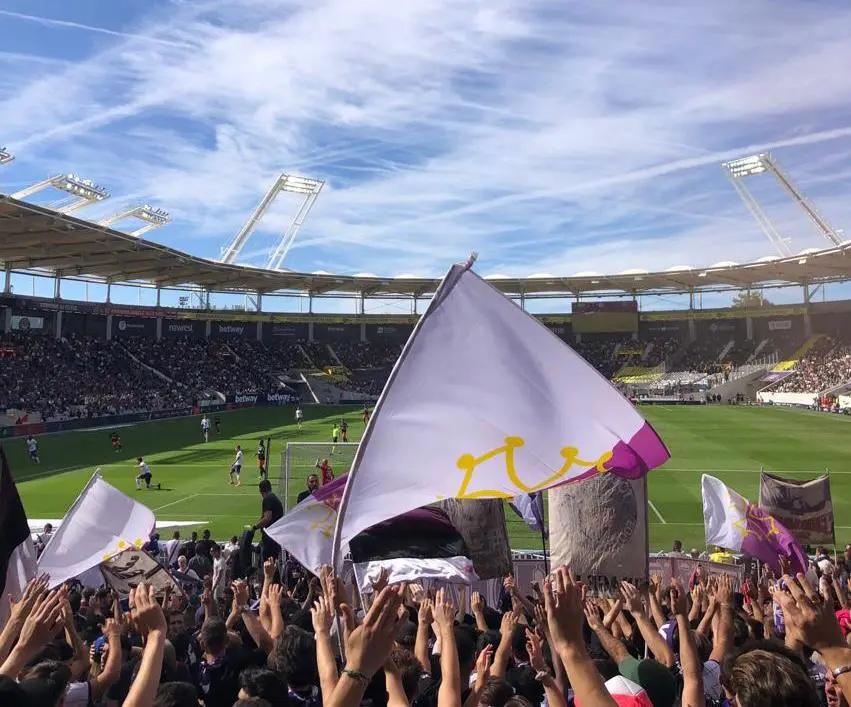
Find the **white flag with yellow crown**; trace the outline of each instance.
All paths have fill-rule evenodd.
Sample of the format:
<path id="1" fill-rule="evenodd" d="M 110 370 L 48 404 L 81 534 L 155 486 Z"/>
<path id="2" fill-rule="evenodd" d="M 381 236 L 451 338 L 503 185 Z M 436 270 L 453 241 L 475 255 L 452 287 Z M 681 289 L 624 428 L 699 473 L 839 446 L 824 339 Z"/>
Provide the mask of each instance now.
<path id="1" fill-rule="evenodd" d="M 342 546 L 362 530 L 388 518 L 446 498 L 510 498 L 607 472 L 636 479 L 668 460 L 669 452 L 654 430 L 608 380 L 542 324 L 464 265 L 451 268 L 407 343 L 381 395 L 354 461 L 340 513 Z"/>
<path id="2" fill-rule="evenodd" d="M 124 550 L 132 547 L 141 548 L 148 540 L 155 527 L 155 517 L 152 511 L 109 484 L 99 474 L 95 473 L 70 509 L 38 560 L 38 572 L 50 574 L 50 588 L 54 587 L 88 570 Z"/>

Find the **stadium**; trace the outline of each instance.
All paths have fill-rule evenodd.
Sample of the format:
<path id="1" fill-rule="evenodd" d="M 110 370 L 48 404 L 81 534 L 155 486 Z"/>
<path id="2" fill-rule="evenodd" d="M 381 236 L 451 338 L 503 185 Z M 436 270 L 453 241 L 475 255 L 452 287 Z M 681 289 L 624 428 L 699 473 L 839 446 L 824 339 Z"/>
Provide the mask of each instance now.
<path id="1" fill-rule="evenodd" d="M 28 506 L 39 518 L 60 519 L 95 467 L 120 488 L 132 489 L 135 457 L 143 455 L 169 490 L 146 500 L 162 522 L 193 522 L 229 537 L 251 519 L 257 502 L 250 487 L 237 494 L 223 486 L 235 443 L 251 451 L 259 438 L 270 439 L 273 469 L 290 508 L 316 458 L 326 457 L 334 420 L 347 419 L 355 442 L 363 431 L 361 408 L 373 405 L 437 280 L 302 273 L 205 260 L 80 217 L 21 199 L 0 195 L 0 257 L 6 268 L 0 315 L 3 326 L 3 423 L 0 434 L 5 439 Z M 841 242 L 824 249 L 748 263 L 563 277 L 489 278 L 489 283 L 524 307 L 538 299 L 563 301 L 565 313 L 540 315 L 540 321 L 636 402 L 672 450 L 672 459 L 650 478 L 650 547 L 663 550 L 675 539 L 703 548 L 703 526 L 698 489 L 701 473 L 715 472 L 744 493 L 754 494 L 762 468 L 802 478 L 829 470 L 838 511 L 846 509 L 847 418 L 840 414 L 851 408 L 851 367 L 845 335 L 851 316 L 851 301 L 817 302 L 811 295 L 827 283 L 851 280 L 851 244 Z M 694 306 L 705 293 L 739 291 L 755 293 L 797 286 L 802 303 L 707 309 Z M 110 302 L 110 288 L 127 286 L 160 293 L 176 290 L 195 306 L 132 306 Z M 659 294 L 688 296 L 690 309 L 639 312 L 638 297 Z M 28 297 L 11 291 L 13 275 L 53 280 L 55 297 Z M 62 296 L 64 282 L 107 286 L 104 302 L 69 301 Z M 513 548 L 538 549 L 541 543 L 513 513 L 506 516 Z M 411 315 L 364 315 L 370 297 L 410 302 Z M 222 414 L 222 433 L 203 445 L 197 434 L 199 415 Z M 307 313 L 264 311 L 279 296 L 306 298 Z M 328 300 L 349 300 L 358 315 L 311 313 Z M 213 309 L 211 297 L 237 294 L 254 309 Z M 38 436 L 42 463 L 34 467 L 27 461 L 25 437 Z M 294 404 L 304 402 L 307 422 L 301 434 L 294 431 Z M 124 449 L 116 455 L 107 442 L 118 429 Z M 336 463 L 343 472 L 355 451 L 347 448 Z M 234 240 L 241 247 L 251 235 L 247 227 Z M 285 464 L 287 445 L 293 445 L 293 463 Z"/>
<path id="2" fill-rule="evenodd" d="M 850 707 L 851 695 L 851 244 L 841 226 L 850 220 L 849 6 L 831 1 L 817 14 L 810 3 L 602 3 L 294 0 L 30 4 L 12 0 L 0 8 L 0 535 L 0 706 L 38 707 Z"/>

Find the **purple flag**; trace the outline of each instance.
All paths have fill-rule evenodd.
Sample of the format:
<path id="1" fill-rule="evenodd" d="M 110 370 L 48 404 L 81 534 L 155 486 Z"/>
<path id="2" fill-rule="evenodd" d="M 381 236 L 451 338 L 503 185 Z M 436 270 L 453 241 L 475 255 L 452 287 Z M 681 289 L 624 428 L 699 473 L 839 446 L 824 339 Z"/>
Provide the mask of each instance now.
<path id="1" fill-rule="evenodd" d="M 763 509 L 747 500 L 715 477 L 702 475 L 702 488 L 706 541 L 708 545 L 715 545 L 748 554 L 762 561 L 777 573 L 781 571 L 779 557 L 786 557 L 789 561 L 791 573 L 807 572 L 808 560 L 800 545 L 789 530 Z"/>

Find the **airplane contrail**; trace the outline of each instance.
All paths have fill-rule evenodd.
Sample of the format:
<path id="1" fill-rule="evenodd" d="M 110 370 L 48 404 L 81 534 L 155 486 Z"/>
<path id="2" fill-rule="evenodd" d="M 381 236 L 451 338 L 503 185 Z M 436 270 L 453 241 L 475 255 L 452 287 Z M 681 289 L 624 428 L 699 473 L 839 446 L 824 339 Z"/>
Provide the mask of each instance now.
<path id="1" fill-rule="evenodd" d="M 68 28 L 125 38 L 142 40 L 151 43 L 180 48 L 194 48 L 192 44 L 145 35 L 114 30 L 102 27 L 85 24 L 5 10 L 0 10 L 0 15 L 22 20 L 29 21 L 48 26 Z"/>

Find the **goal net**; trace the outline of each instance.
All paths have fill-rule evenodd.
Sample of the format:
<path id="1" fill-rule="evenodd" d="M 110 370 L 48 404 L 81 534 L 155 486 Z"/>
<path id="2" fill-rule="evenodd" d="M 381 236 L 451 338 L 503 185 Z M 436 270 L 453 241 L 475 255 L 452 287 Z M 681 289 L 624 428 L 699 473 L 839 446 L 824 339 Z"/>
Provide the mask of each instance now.
<path id="1" fill-rule="evenodd" d="M 316 465 L 327 458 L 336 478 L 349 471 L 359 444 L 350 442 L 337 444 L 314 442 L 288 442 L 282 452 L 281 471 L 278 491 L 286 512 L 296 505 L 298 493 L 306 489 L 306 478 L 312 473 L 320 473 Z"/>

